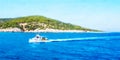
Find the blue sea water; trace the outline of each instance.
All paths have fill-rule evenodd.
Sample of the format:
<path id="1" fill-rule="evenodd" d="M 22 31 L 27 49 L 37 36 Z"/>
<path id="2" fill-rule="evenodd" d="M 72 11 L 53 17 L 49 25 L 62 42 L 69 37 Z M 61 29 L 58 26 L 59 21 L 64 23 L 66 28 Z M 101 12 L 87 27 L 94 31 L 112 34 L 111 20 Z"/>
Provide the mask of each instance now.
<path id="1" fill-rule="evenodd" d="M 92 33 L 39 33 L 42 36 L 44 36 L 48 38 L 48 40 L 60 40 L 55 42 L 37 43 L 29 43 L 28 40 L 33 37 L 38 33 L 33 33 L 15 32 L 0 32 L 0 60 L 120 60 L 120 34 L 119 32 L 111 33 Z"/>

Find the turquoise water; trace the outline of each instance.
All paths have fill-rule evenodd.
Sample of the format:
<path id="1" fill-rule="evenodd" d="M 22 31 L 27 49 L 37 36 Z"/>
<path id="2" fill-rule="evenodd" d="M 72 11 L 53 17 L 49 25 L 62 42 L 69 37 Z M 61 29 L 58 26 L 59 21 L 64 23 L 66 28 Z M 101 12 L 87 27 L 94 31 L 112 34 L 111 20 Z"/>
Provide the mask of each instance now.
<path id="1" fill-rule="evenodd" d="M 48 40 L 56 40 L 56 42 L 37 43 L 29 43 L 28 40 L 36 35 L 36 33 L 26 33 L 20 32 L 16 33 L 6 32 L 0 32 L 0 60 L 120 60 L 120 34 L 119 32 L 113 33 L 38 33 L 42 36 L 44 36 L 48 38 Z M 60 41 L 57 41 L 58 40 Z"/>

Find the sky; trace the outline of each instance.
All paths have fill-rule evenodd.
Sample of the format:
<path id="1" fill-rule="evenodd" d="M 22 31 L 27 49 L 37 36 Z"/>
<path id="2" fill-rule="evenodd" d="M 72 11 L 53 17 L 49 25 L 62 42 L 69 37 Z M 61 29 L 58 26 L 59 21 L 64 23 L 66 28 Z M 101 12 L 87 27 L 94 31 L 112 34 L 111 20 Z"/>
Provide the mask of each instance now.
<path id="1" fill-rule="evenodd" d="M 79 25 L 87 28 L 96 29 L 106 31 L 110 32 L 109 31 L 119 32 L 120 30 L 120 26 L 119 28 L 120 24 L 120 0 L 0 0 L 0 18 L 11 18 L 25 16 L 36 15 L 40 15 L 55 19 L 59 20 L 63 22 L 70 23 L 77 25 Z"/>

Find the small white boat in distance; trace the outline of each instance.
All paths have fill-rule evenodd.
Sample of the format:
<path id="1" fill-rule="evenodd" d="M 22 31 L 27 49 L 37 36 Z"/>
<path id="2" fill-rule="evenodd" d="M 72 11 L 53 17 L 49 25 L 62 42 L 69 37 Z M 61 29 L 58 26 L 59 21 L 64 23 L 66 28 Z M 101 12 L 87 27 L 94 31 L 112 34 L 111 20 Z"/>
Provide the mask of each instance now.
<path id="1" fill-rule="evenodd" d="M 38 42 L 48 42 L 47 38 L 43 37 L 38 34 L 33 38 L 29 39 L 30 44 L 31 43 Z"/>

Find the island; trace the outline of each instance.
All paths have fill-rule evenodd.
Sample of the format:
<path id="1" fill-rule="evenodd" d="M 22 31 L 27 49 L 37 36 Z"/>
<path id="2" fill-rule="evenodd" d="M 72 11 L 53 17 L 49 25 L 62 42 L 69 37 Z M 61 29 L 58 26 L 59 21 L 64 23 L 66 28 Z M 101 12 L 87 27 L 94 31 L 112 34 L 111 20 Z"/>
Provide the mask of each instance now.
<path id="1" fill-rule="evenodd" d="M 78 25 L 74 25 L 70 23 L 65 23 L 61 21 L 54 19 L 43 16 L 35 15 L 33 16 L 28 16 L 13 18 L 0 18 L 0 32 L 92 32 L 90 31 L 95 32 L 101 31 L 99 30 L 91 29 L 82 27 Z"/>

